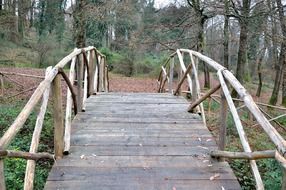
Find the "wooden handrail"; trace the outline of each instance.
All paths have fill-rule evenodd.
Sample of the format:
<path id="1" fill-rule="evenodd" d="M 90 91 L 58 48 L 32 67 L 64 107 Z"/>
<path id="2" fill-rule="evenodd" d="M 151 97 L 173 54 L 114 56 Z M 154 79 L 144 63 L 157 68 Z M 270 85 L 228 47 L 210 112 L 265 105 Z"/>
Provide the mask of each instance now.
<path id="1" fill-rule="evenodd" d="M 282 166 L 286 168 L 286 159 L 284 158 L 286 155 L 286 141 L 270 123 L 271 119 L 267 119 L 253 100 L 249 93 L 246 90 L 239 82 L 231 72 L 210 58 L 201 54 L 201 53 L 186 49 L 179 49 L 171 55 L 163 68 L 171 67 L 170 63 L 170 59 L 176 56 L 178 57 L 180 70 L 183 70 L 183 75 L 179 76 L 177 85 L 174 92 L 175 95 L 182 91 L 180 89 L 184 81 L 187 81 L 189 88 L 187 92 L 192 95 L 192 102 L 188 110 L 189 111 L 199 108 L 204 121 L 204 111 L 202 102 L 213 95 L 212 94 L 221 88 L 221 95 L 217 97 L 221 97 L 221 107 L 220 116 L 221 123 L 219 135 L 219 148 L 222 161 L 224 157 L 232 157 L 234 154 L 246 159 L 261 153 L 251 152 L 251 150 L 248 141 L 234 103 L 232 102 L 237 100 L 244 103 L 243 107 L 247 108 L 252 115 L 254 116 L 258 123 L 276 146 L 277 150 L 274 157 L 273 150 L 271 153 L 271 158 L 274 158 L 282 164 Z M 245 152 L 241 153 L 230 153 L 224 151 L 226 139 L 226 121 L 228 108 L 234 119 L 234 122 L 236 127 Z M 201 94 L 199 84 L 199 77 L 197 73 L 198 72 L 197 68 L 198 60 L 205 64 L 210 68 L 217 72 L 219 83 L 209 91 L 200 98 Z M 264 189 L 262 181 L 256 164 L 254 160 L 250 159 L 250 163 L 255 180 L 257 189 Z M 168 73 L 164 73 L 162 68 L 158 79 L 159 87 L 159 92 L 165 92 L 165 85 L 163 79 L 163 75 L 168 77 Z M 232 98 L 227 86 L 231 86 L 239 95 L 240 99 Z M 191 62 L 186 69 L 183 56 L 185 53 L 189 54 Z M 268 105 L 261 103 L 256 103 L 267 107 Z M 191 76 L 189 73 L 190 67 L 192 68 Z M 286 186 L 286 177 L 283 182 Z M 169 89 L 173 85 L 169 83 Z M 278 118 L 283 116 L 286 114 L 276 117 Z M 169 78 L 172 78 L 171 73 L 170 74 Z M 284 108 L 280 109 L 284 111 Z M 277 119 L 275 118 L 271 120 Z"/>
<path id="2" fill-rule="evenodd" d="M 108 91 L 109 87 L 108 74 L 106 59 L 107 58 L 95 48 L 91 46 L 83 49 L 76 49 L 56 64 L 53 68 L 49 67 L 47 70 L 45 78 L 38 86 L 29 100 L 13 123 L 0 139 L 0 189 L 6 190 L 5 183 L 3 157 L 11 158 L 14 157 L 28 159 L 25 178 L 24 189 L 27 190 L 32 190 L 35 172 L 35 161 L 42 158 L 55 159 L 59 159 L 63 156 L 63 152 L 68 154 L 70 146 L 71 118 L 72 102 L 73 102 L 74 113 L 77 114 L 79 110 L 77 105 L 78 101 L 83 104 L 86 102 L 80 99 L 84 98 L 79 94 L 82 90 L 82 77 L 77 78 L 77 85 L 81 87 L 78 90 L 78 94 L 75 93 L 74 88 L 75 65 L 78 71 L 80 64 L 84 66 L 80 72 L 77 73 L 82 76 L 85 72 L 87 80 L 84 80 L 84 84 L 87 94 L 87 98 L 93 93 L 98 92 L 98 90 L 94 83 L 93 79 L 97 78 L 97 86 L 101 85 L 103 87 L 102 91 Z M 18 151 L 5 150 L 22 127 L 36 105 L 37 105 L 41 98 L 43 99 L 40 111 L 38 116 L 33 135 L 29 153 Z M 38 144 L 43 124 L 45 114 L 49 98 L 50 86 L 53 88 L 52 92 L 54 103 L 53 102 L 54 124 L 54 142 L 55 156 L 48 153 L 37 153 Z M 60 74 L 68 86 L 66 109 L 66 118 L 63 117 L 62 97 L 61 92 L 62 91 Z M 63 71 L 64 67 L 71 62 L 69 77 Z M 96 70 L 99 71 L 99 67 L 103 68 L 102 73 L 96 72 Z M 98 59 L 99 59 L 105 60 L 101 65 Z M 93 57 L 96 57 L 96 64 L 94 61 Z M 82 59 L 78 58 L 82 55 Z"/>

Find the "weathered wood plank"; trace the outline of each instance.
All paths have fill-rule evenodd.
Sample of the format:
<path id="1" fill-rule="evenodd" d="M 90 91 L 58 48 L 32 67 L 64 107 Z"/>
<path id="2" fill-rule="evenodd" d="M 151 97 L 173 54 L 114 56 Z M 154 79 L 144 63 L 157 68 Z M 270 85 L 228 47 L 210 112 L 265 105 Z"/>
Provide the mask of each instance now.
<path id="1" fill-rule="evenodd" d="M 118 94 L 114 93 L 108 94 L 100 93 L 96 96 L 92 96 L 86 101 L 86 113 L 79 113 L 73 121 L 72 126 L 71 145 L 70 154 L 55 164 L 49 176 L 45 189 L 99 189 L 152 189 L 220 189 L 241 189 L 232 171 L 226 162 L 218 162 L 210 157 L 209 153 L 217 148 L 215 140 L 204 125 L 200 116 L 196 114 L 191 114 L 187 112 L 189 104 L 186 100 L 165 94 L 147 94 L 143 93 L 137 94 L 128 93 Z M 218 178 L 214 180 L 209 179 L 216 174 L 220 174 Z"/>
<path id="2" fill-rule="evenodd" d="M 108 156 L 112 157 L 117 156 L 148 156 L 146 157 L 155 156 L 162 156 L 162 158 L 169 156 L 192 156 L 197 158 L 201 160 L 201 161 L 206 160 L 211 160 L 211 158 L 206 158 L 209 154 L 210 151 L 217 150 L 217 146 L 190 146 L 184 145 L 178 146 L 172 145 L 152 146 L 142 145 L 136 144 L 138 145 L 109 145 L 89 146 L 71 146 L 71 154 L 68 160 L 63 160 L 62 162 L 69 161 L 76 158 L 79 162 L 81 161 L 80 156 L 84 155 L 89 157 L 94 155 L 99 156 Z M 177 164 L 174 161 L 173 164 Z M 190 164 L 189 162 L 186 164 Z M 88 162 L 89 160 L 85 161 Z M 80 147 L 80 151 L 79 148 Z"/>
<path id="3" fill-rule="evenodd" d="M 87 181 L 89 180 L 79 181 L 57 181 L 56 183 L 52 181 L 48 181 L 47 186 L 46 184 L 46 189 L 52 189 L 50 190 L 58 189 L 62 190 L 69 189 L 94 189 L 94 187 L 101 190 L 120 190 L 125 189 L 123 190 L 147 189 L 143 187 L 148 187 L 148 190 L 162 190 L 185 189 L 192 189 L 209 190 L 210 188 L 219 190 L 223 188 L 229 190 L 238 190 L 242 188 L 237 184 L 235 180 L 216 180 L 212 181 L 208 180 L 170 180 L 166 179 L 158 181 L 147 179 L 135 179 L 134 181 L 123 179 L 98 179 L 100 180 L 95 180 Z"/>

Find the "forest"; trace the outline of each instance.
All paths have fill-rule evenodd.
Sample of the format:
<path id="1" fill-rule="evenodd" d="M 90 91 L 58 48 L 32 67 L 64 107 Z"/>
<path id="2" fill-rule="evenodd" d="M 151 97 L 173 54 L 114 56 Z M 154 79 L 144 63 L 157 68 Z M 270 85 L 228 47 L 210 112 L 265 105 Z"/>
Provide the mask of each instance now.
<path id="1" fill-rule="evenodd" d="M 286 106 L 286 27 L 285 2 L 281 0 L 169 0 L 166 6 L 158 6 L 157 0 L 0 0 L 0 73 L 11 72 L 10 68 L 25 69 L 29 73 L 43 73 L 43 69 L 49 66 L 53 66 L 76 47 L 80 48 L 91 46 L 98 48 L 107 57 L 108 67 L 113 76 L 117 77 L 153 79 L 158 76 L 162 65 L 169 55 L 180 48 L 195 50 L 211 58 L 231 71 L 241 83 L 247 88 L 257 101 L 282 108 Z M 30 94 L 17 98 L 13 95 L 14 91 L 7 95 L 2 92 L 0 98 L 0 132 L 1 136 L 18 114 L 28 98 Z M 279 165 L 274 160 L 266 160 L 258 163 L 262 171 L 266 189 L 280 189 L 280 180 L 282 175 Z M 11 168 L 5 172 L 8 189 L 22 189 L 25 164 L 23 160 L 13 161 L 8 160 L 5 164 Z M 249 167 L 241 160 L 230 163 L 235 172 L 243 189 L 253 189 L 255 185 Z M 25 124 L 27 129 L 23 131 L 11 146 L 16 149 L 29 150 L 32 126 L 36 119 L 36 110 Z M 51 167 L 52 162 L 44 161 L 39 166 L 36 172 L 35 188 L 42 189 L 48 172 L 47 164 Z M 53 145 L 49 144 L 49 139 L 53 137 L 51 133 L 52 114 L 50 110 L 46 119 L 46 127 L 42 138 L 47 145 L 38 149 L 52 149 Z M 254 139 L 253 146 L 257 149 L 264 147 L 273 147 L 265 136 L 260 136 L 260 131 L 256 129 L 250 133 L 254 137 L 258 134 L 260 140 Z M 204 65 L 199 68 L 204 79 L 203 85 L 204 89 L 210 88 L 213 76 L 208 67 Z M 235 139 L 237 135 L 230 129 L 231 137 L 228 149 L 233 150 L 242 149 Z M 286 119 L 281 117 L 273 123 L 282 129 L 283 137 L 286 137 L 285 129 Z M 209 116 L 208 121 L 211 125 L 210 131 L 214 130 L 214 136 L 217 121 Z M 214 103 L 205 107 L 215 113 L 218 105 Z M 14 89 L 12 80 L 3 86 L 5 90 Z M 253 126 L 251 119 L 246 113 L 245 118 L 245 125 Z M 274 116 L 281 114 L 274 110 L 268 110 Z M 31 82 L 16 82 L 17 87 Z M 146 89 L 150 88 L 150 83 L 146 83 Z M 27 138 L 21 137 L 28 134 Z M 237 96 L 233 90 L 233 96 Z"/>

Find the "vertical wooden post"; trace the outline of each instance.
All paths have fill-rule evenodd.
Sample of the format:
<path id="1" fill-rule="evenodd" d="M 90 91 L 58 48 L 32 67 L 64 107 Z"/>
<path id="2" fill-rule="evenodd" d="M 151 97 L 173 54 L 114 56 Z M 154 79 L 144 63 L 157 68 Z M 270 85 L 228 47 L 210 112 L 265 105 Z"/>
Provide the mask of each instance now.
<path id="1" fill-rule="evenodd" d="M 282 179 L 281 186 L 281 190 L 286 190 L 286 169 L 283 165 L 281 166 L 282 170 Z"/>
<path id="2" fill-rule="evenodd" d="M 0 80 L 1 92 L 1 96 L 4 96 L 4 78 L 2 74 L 0 74 Z"/>
<path id="3" fill-rule="evenodd" d="M 221 102 L 220 119 L 220 123 L 219 138 L 218 147 L 219 145 L 219 150 L 223 150 L 225 149 L 226 141 L 226 136 L 227 120 L 227 116 L 228 106 L 225 95 L 224 94 L 222 90 L 221 91 Z M 224 161 L 225 160 L 224 158 L 220 158 L 220 161 Z"/>
<path id="4" fill-rule="evenodd" d="M 2 190 L 6 190 L 5 180 L 4 169 L 4 159 L 0 159 L 0 189 Z"/>
<path id="5" fill-rule="evenodd" d="M 173 84 L 174 70 L 174 56 L 170 61 L 170 69 L 169 84 L 169 93 L 173 94 Z"/>
<path id="6" fill-rule="evenodd" d="M 104 90 L 104 60 L 100 55 L 99 58 L 100 62 L 99 67 L 99 72 L 100 70 L 99 75 L 100 81 L 99 79 L 100 84 L 99 82 L 100 88 L 100 92 L 103 92 Z"/>
<path id="7" fill-rule="evenodd" d="M 87 61 L 85 66 L 85 63 L 84 66 L 84 82 L 83 87 L 84 85 L 84 90 L 82 104 L 82 111 L 85 111 L 86 108 L 85 103 L 87 99 L 90 94 L 89 95 L 89 90 L 88 88 L 90 83 L 90 79 L 89 75 L 90 67 L 88 70 L 89 64 L 89 62 L 90 52 L 86 53 L 88 54 L 84 54 L 82 55 L 87 57 L 83 59 Z"/>
<path id="8" fill-rule="evenodd" d="M 69 88 L 67 90 L 66 110 L 65 123 L 65 133 L 64 140 L 65 144 L 64 153 L 67 154 L 68 154 L 70 147 L 70 137 L 71 131 L 72 113 L 72 94 Z M 72 62 L 70 68 L 69 79 L 72 85 L 74 85 L 75 71 L 76 57 L 72 59 Z"/>
<path id="9" fill-rule="evenodd" d="M 105 56 L 104 58 L 105 62 L 104 60 L 105 66 L 104 64 L 105 70 L 105 92 L 108 92 L 109 90 L 109 83 L 108 72 L 107 61 Z"/>
<path id="10" fill-rule="evenodd" d="M 94 55 L 95 54 L 94 51 L 96 50 L 92 50 L 90 51 L 89 62 L 89 68 L 90 66 L 89 73 L 90 78 L 89 87 L 89 95 L 95 94 L 93 93 L 95 92 L 94 85 L 94 68 L 95 70 Z"/>
<path id="11" fill-rule="evenodd" d="M 94 93 L 95 95 L 97 91 L 98 93 L 98 83 L 99 82 L 98 78 L 99 80 L 98 75 L 98 71 L 99 73 L 98 67 L 98 63 L 95 64 L 94 79 L 93 87 L 94 89 Z M 96 56 L 96 60 L 99 60 L 97 58 Z"/>
<path id="12" fill-rule="evenodd" d="M 183 75 L 183 71 L 180 64 L 176 64 L 178 65 L 177 69 L 178 67 L 178 81 L 180 81 Z M 181 95 L 182 90 L 181 86 L 178 91 L 178 95 Z"/>
<path id="13" fill-rule="evenodd" d="M 43 125 L 45 115 L 49 99 L 50 87 L 51 86 L 48 86 L 43 94 L 42 103 L 39 114 L 38 114 L 36 122 L 35 127 L 33 134 L 30 148 L 29 152 L 32 153 L 36 153 L 38 148 L 40 137 Z M 36 162 L 35 160 L 28 160 L 27 163 L 25 175 L 24 186 L 24 190 L 33 190 Z M 46 74 L 45 77 L 47 77 L 49 73 L 52 69 L 52 67 L 48 67 L 46 70 Z"/>
<path id="14" fill-rule="evenodd" d="M 53 107 L 54 127 L 54 143 L 55 155 L 56 159 L 58 159 L 62 158 L 64 149 L 64 128 L 63 115 L 62 100 L 61 83 L 61 79 L 59 73 L 54 79 L 52 84 L 53 96 Z"/>
<path id="15" fill-rule="evenodd" d="M 192 91 L 191 89 L 192 93 L 192 102 L 195 102 L 196 101 L 198 97 L 197 90 L 197 85 L 195 77 L 195 67 L 192 71 L 191 77 L 192 81 Z"/>
<path id="16" fill-rule="evenodd" d="M 102 58 L 99 54 L 98 56 L 98 91 L 101 92 L 103 91 L 103 79 L 102 81 L 103 77 L 103 70 L 102 68 L 103 62 Z"/>
<path id="17" fill-rule="evenodd" d="M 84 55 L 80 54 L 77 59 L 77 72 L 76 70 L 77 78 L 77 104 L 78 110 L 82 110 L 82 87 L 83 71 L 83 56 Z"/>
<path id="18" fill-rule="evenodd" d="M 97 50 L 95 50 L 96 65 L 95 74 L 96 75 L 94 75 L 96 79 L 94 83 L 94 87 L 96 92 L 99 92 L 100 80 L 99 76 L 100 70 L 100 56 L 98 54 Z"/>

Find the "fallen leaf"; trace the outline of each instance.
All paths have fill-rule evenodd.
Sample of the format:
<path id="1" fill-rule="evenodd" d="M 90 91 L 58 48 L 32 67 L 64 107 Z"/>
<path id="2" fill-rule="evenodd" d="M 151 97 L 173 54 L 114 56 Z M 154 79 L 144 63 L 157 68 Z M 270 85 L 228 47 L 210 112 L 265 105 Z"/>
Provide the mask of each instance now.
<path id="1" fill-rule="evenodd" d="M 217 174 L 216 172 L 216 174 L 210 177 L 211 182 L 212 181 L 220 177 L 220 174 Z"/>
<path id="2" fill-rule="evenodd" d="M 85 159 L 85 155 L 81 155 L 80 157 L 81 159 Z"/>
<path id="3" fill-rule="evenodd" d="M 173 187 L 173 190 L 176 190 L 176 187 Z"/>

